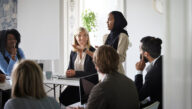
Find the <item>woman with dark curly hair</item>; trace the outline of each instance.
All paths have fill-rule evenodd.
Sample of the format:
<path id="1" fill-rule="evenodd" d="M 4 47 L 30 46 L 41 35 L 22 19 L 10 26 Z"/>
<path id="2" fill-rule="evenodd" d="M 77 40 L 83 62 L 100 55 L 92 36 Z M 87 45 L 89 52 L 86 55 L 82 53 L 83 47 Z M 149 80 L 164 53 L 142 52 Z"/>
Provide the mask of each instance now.
<path id="1" fill-rule="evenodd" d="M 20 33 L 15 29 L 12 29 L 8 30 L 4 30 L 2 34 L 1 33 L 0 45 L 1 43 L 0 48 L 0 72 L 9 76 L 11 75 L 11 72 L 14 65 L 17 61 L 25 58 L 23 51 L 22 51 L 20 47 L 19 49 L 20 39 Z"/>

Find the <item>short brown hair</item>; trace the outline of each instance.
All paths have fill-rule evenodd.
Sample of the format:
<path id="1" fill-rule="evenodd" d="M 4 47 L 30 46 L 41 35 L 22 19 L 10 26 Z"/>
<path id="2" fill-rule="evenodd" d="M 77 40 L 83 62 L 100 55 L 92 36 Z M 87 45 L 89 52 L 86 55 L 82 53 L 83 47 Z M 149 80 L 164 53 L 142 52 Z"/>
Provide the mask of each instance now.
<path id="1" fill-rule="evenodd" d="M 95 64 L 99 69 L 100 72 L 105 73 L 112 73 L 117 72 L 119 61 L 119 56 L 116 50 L 110 46 L 106 45 L 104 45 L 100 47 L 95 51 L 93 58 L 93 60 Z"/>
<path id="2" fill-rule="evenodd" d="M 37 99 L 40 99 L 46 96 L 46 94 L 43 85 L 43 76 L 42 71 L 39 65 L 38 65 L 34 62 L 30 60 L 23 60 L 14 66 L 14 68 L 12 74 L 12 97 L 29 97 L 27 96 L 33 97 Z"/>

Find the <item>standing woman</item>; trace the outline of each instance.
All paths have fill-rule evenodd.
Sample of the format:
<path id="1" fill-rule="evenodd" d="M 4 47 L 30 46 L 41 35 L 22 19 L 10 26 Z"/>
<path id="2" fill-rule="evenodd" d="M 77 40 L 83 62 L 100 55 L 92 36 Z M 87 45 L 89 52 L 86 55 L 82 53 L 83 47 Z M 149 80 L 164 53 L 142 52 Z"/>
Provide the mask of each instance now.
<path id="1" fill-rule="evenodd" d="M 79 27 L 74 36 L 74 43 L 73 47 L 74 49 L 75 50 L 71 51 L 70 58 L 70 60 L 68 68 L 66 72 L 66 76 L 69 77 L 80 77 L 89 75 L 94 74 L 98 73 L 97 72 L 95 68 L 94 64 L 92 60 L 92 58 L 89 54 L 89 52 L 94 52 L 95 50 L 90 44 L 89 37 L 88 33 L 86 29 L 82 27 Z M 67 106 L 69 105 L 80 101 L 79 88 L 80 87 L 72 86 L 68 86 L 62 93 L 59 99 L 61 103 Z"/>
<path id="2" fill-rule="evenodd" d="M 22 51 L 20 47 L 19 49 L 20 39 L 20 34 L 17 30 L 13 29 L 9 29 L 11 30 L 5 30 L 7 31 L 3 34 L 1 34 L 1 40 L 0 45 L 1 43 L 0 50 L 0 72 L 5 74 L 9 76 L 11 75 L 11 71 L 12 71 L 14 65 L 17 61 L 25 58 L 23 51 Z"/>
<path id="3" fill-rule="evenodd" d="M 108 45 L 112 47 L 117 50 L 117 52 L 119 55 L 119 62 L 120 60 L 118 67 L 118 72 L 125 74 L 125 71 L 124 71 L 122 63 L 125 61 L 126 57 L 126 52 L 128 48 L 129 42 L 128 38 L 128 34 L 126 30 L 124 29 L 127 25 L 127 22 L 125 18 L 121 12 L 117 11 L 113 11 L 109 13 L 108 22 L 107 20 L 108 30 L 110 30 L 110 34 L 105 35 L 103 39 L 104 45 Z"/>

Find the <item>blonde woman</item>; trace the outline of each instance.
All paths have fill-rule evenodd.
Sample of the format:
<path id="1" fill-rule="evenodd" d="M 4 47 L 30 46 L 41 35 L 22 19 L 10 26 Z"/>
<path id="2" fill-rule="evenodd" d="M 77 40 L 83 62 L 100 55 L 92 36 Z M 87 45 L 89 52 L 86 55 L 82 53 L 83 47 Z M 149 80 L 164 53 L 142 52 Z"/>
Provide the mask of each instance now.
<path id="1" fill-rule="evenodd" d="M 5 105 L 5 109 L 60 109 L 60 107 L 58 103 L 52 98 L 47 96 L 44 89 L 43 84 L 43 75 L 41 69 L 35 62 L 28 60 L 24 60 L 20 62 L 14 67 L 12 74 L 12 97 Z"/>
<path id="2" fill-rule="evenodd" d="M 98 72 L 96 70 L 94 64 L 92 58 L 89 54 L 89 51 L 93 52 L 96 50 L 90 45 L 89 36 L 89 35 L 86 29 L 82 27 L 79 27 L 76 32 L 74 36 L 74 42 L 73 46 L 74 48 L 71 52 L 70 56 L 70 60 L 68 68 L 66 72 L 67 77 L 80 77 L 90 75 Z M 60 97 L 60 101 L 63 105 L 67 106 L 69 105 L 80 101 L 79 91 L 79 87 L 72 86 L 68 86 L 61 95 Z"/>

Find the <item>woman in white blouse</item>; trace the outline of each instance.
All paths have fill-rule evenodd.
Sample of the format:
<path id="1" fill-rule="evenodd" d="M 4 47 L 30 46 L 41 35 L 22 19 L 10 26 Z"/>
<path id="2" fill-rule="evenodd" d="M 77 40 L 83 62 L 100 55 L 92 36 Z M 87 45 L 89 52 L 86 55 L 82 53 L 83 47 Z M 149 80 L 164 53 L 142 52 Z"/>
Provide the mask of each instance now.
<path id="1" fill-rule="evenodd" d="M 97 73 L 96 69 L 95 68 L 94 64 L 92 60 L 92 58 L 89 54 L 89 52 L 94 52 L 95 50 L 90 44 L 89 37 L 88 33 L 86 29 L 82 27 L 81 27 L 79 28 L 78 28 L 74 36 L 74 42 L 73 46 L 74 50 L 71 51 L 69 64 L 68 68 L 66 72 L 66 76 L 69 77 L 80 77 L 89 75 Z M 80 101 L 79 91 L 79 87 L 73 86 L 68 86 L 63 92 L 60 97 L 59 99 L 62 104 L 66 106 Z"/>

